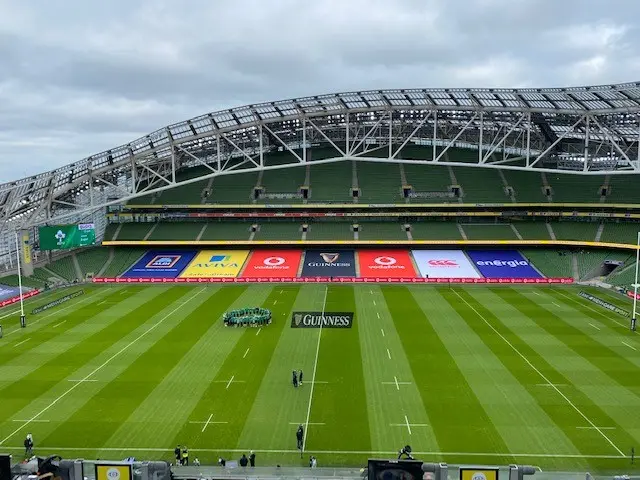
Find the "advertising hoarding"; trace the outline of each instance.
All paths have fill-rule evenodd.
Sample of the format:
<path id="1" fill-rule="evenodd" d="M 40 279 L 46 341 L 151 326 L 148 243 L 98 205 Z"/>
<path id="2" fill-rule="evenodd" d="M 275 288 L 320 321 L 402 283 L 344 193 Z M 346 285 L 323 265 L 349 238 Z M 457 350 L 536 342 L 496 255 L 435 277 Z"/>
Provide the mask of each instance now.
<path id="1" fill-rule="evenodd" d="M 196 251 L 158 251 L 154 250 L 148 252 L 121 276 L 125 278 L 176 278 L 182 271 L 196 255 Z"/>
<path id="2" fill-rule="evenodd" d="M 480 273 L 487 278 L 542 278 L 542 276 L 529 262 L 521 253 L 516 250 L 471 250 L 466 253 L 470 258 Z"/>
<path id="3" fill-rule="evenodd" d="M 253 251 L 241 276 L 244 278 L 260 278 L 285 277 L 292 278 L 297 276 L 302 254 L 302 250 L 256 250 Z"/>
<path id="4" fill-rule="evenodd" d="M 416 274 L 408 250 L 360 250 L 358 253 L 358 261 L 360 277 L 367 278 L 383 277 L 394 278 L 414 277 Z"/>
<path id="5" fill-rule="evenodd" d="M 354 250 L 340 249 L 328 249 L 324 250 L 306 250 L 302 272 L 302 277 L 356 277 L 355 262 L 355 254 Z"/>
<path id="6" fill-rule="evenodd" d="M 469 259 L 462 250 L 413 250 L 412 254 L 422 278 L 481 278 L 481 276 L 475 268 Z"/>
<path id="7" fill-rule="evenodd" d="M 203 250 L 198 253 L 180 275 L 180 278 L 197 278 L 236 277 L 240 272 L 249 254 L 249 250 Z"/>

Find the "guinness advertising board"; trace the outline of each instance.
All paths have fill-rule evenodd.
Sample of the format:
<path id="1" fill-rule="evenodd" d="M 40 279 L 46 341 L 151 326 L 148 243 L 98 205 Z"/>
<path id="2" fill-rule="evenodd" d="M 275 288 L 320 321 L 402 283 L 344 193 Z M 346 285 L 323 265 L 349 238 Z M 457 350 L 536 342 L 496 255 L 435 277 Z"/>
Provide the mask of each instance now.
<path id="1" fill-rule="evenodd" d="M 350 312 L 293 312 L 291 324 L 292 328 L 321 328 L 351 328 L 353 323 L 354 313 Z"/>

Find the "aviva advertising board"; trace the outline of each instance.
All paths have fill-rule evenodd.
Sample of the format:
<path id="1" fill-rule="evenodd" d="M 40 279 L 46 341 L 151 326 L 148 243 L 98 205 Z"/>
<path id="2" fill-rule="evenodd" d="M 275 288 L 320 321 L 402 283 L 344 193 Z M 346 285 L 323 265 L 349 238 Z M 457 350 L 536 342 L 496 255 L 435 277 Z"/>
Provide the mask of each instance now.
<path id="1" fill-rule="evenodd" d="M 240 272 L 249 254 L 249 250 L 204 250 L 199 252 L 196 256 L 180 275 L 180 278 L 205 278 L 228 277 L 236 277 Z"/>

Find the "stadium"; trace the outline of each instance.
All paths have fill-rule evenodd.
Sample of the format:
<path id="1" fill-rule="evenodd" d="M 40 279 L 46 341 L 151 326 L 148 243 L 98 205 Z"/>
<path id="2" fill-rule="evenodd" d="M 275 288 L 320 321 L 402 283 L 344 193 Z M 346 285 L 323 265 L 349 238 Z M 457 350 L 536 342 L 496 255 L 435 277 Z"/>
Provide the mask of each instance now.
<path id="1" fill-rule="evenodd" d="M 21 457 L 25 435 L 33 434 L 37 454 L 108 460 L 130 458 L 176 462 L 173 449 L 181 445 L 204 466 L 256 452 L 258 467 L 306 467 L 314 456 L 320 467 L 361 468 L 372 458 L 395 458 L 406 444 L 419 461 L 457 465 L 533 465 L 540 477 L 550 472 L 634 473 L 633 448 L 640 440 L 639 341 L 634 327 L 640 202 L 640 82 L 615 85 L 544 89 L 417 89 L 350 92 L 255 104 L 214 112 L 162 128 L 139 139 L 57 169 L 0 186 L 0 306 L 0 450 Z M 177 478 L 213 477 L 188 467 L 173 466 Z"/>

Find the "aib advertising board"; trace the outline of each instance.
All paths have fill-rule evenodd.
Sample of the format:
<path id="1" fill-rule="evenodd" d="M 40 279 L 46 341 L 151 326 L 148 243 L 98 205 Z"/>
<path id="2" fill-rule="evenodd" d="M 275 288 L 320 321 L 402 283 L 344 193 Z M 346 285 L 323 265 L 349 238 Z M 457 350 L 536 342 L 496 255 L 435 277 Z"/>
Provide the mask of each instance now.
<path id="1" fill-rule="evenodd" d="M 304 263 L 302 273 L 303 277 L 356 277 L 355 260 L 355 254 L 354 250 L 338 249 L 327 249 L 325 250 L 307 250 L 305 254 Z"/>
<path id="2" fill-rule="evenodd" d="M 176 278 L 191 261 L 196 255 L 197 251 L 148 251 L 144 256 L 124 273 L 121 277 L 128 278 Z"/>
<path id="3" fill-rule="evenodd" d="M 412 254 L 419 270 L 421 278 L 481 278 L 481 276 L 475 268 L 469 259 L 462 250 L 413 250 Z"/>
<path id="4" fill-rule="evenodd" d="M 297 277 L 297 274 L 302 254 L 302 250 L 255 250 L 252 253 L 242 274 L 242 278 L 292 278 Z"/>
<path id="5" fill-rule="evenodd" d="M 470 250 L 467 253 L 478 270 L 485 278 L 543 278 L 541 274 L 516 250 Z"/>
<path id="6" fill-rule="evenodd" d="M 408 250 L 360 250 L 358 253 L 358 261 L 360 273 L 360 277 L 367 278 L 385 277 L 388 278 L 408 278 L 415 277 L 415 273 Z"/>

